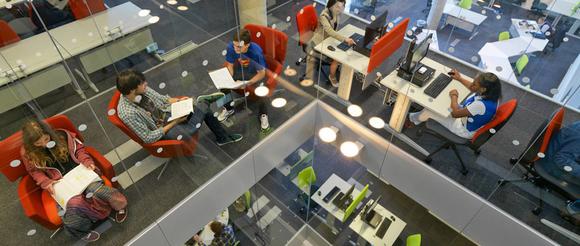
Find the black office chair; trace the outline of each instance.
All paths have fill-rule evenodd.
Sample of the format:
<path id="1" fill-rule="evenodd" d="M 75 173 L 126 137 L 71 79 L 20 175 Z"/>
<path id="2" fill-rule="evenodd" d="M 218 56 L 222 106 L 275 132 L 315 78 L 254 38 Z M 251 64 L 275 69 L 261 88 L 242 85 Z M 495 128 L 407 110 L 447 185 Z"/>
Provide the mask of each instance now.
<path id="1" fill-rule="evenodd" d="M 517 106 L 517 99 L 512 99 L 499 106 L 494 117 L 490 122 L 483 126 L 476 132 L 471 140 L 460 137 L 451 132 L 446 128 L 444 126 L 433 120 L 428 120 L 425 125 L 425 129 L 420 130 L 437 137 L 444 141 L 444 144 L 428 155 L 424 160 L 427 164 L 432 161 L 432 156 L 444 148 L 451 148 L 461 164 L 461 174 L 466 175 L 468 171 L 457 149 L 457 145 L 469 146 L 477 156 L 480 152 L 480 147 L 485 143 L 497 132 L 501 129 L 514 113 Z M 493 133 L 489 131 L 493 128 L 494 129 Z"/>
<path id="2" fill-rule="evenodd" d="M 531 211 L 533 214 L 538 215 L 543 211 L 543 200 L 542 195 L 544 190 L 553 190 L 567 198 L 573 200 L 580 199 L 580 187 L 563 181 L 557 177 L 551 174 L 544 167 L 550 163 L 540 162 L 539 153 L 546 153 L 550 140 L 559 130 L 562 124 L 564 113 L 564 108 L 561 108 L 553 113 L 550 118 L 545 121 L 537 130 L 526 147 L 526 151 L 516 158 L 511 158 L 509 163 L 522 167 L 525 172 L 521 179 L 510 180 L 502 179 L 498 180 L 498 183 L 501 187 L 507 183 L 522 182 L 529 182 L 539 187 L 539 205 Z"/>

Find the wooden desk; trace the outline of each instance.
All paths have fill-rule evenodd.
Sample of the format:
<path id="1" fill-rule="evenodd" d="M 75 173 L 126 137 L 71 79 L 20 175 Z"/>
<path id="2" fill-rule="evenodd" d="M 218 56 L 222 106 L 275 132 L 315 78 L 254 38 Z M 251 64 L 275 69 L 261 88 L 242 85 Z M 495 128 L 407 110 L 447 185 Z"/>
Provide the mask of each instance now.
<path id="1" fill-rule="evenodd" d="M 337 46 L 342 42 L 332 37 L 329 37 L 313 48 L 322 54 L 331 58 L 342 64 L 340 75 L 338 93 L 337 93 L 340 98 L 347 100 L 349 99 L 354 72 L 359 72 L 366 76 L 369 62 L 369 57 L 363 55 L 353 50 L 352 48 L 346 51 L 338 49 Z M 355 33 L 364 35 L 364 30 L 349 24 L 337 31 L 343 36 L 348 37 Z M 326 47 L 331 46 L 336 47 L 335 51 L 331 51 Z"/>
<path id="2" fill-rule="evenodd" d="M 458 100 L 461 101 L 465 99 L 470 93 L 469 89 L 464 86 L 458 81 L 454 80 L 435 98 L 430 97 L 424 93 L 424 89 L 441 73 L 446 73 L 452 69 L 443 65 L 428 58 L 425 58 L 420 62 L 436 70 L 430 82 L 422 87 L 419 87 L 397 76 L 397 70 L 394 71 L 379 82 L 381 84 L 396 92 L 397 92 L 397 99 L 390 118 L 389 124 L 396 132 L 401 132 L 408 113 L 411 101 L 415 102 L 441 116 L 446 117 L 450 117 L 451 108 L 450 107 L 451 100 L 448 94 L 450 90 L 455 89 L 458 91 L 459 95 Z M 468 79 L 471 78 L 463 76 Z"/>

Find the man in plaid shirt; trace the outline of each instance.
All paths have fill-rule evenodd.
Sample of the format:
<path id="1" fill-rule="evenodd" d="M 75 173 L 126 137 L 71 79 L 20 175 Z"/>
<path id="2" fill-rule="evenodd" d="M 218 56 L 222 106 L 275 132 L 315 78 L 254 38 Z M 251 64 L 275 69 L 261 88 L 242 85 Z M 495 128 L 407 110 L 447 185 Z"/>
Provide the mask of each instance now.
<path id="1" fill-rule="evenodd" d="M 236 245 L 236 240 L 232 226 L 223 224 L 217 221 L 213 221 L 210 225 L 210 228 L 214 234 L 214 237 L 209 246 L 232 246 Z M 207 246 L 203 242 L 199 235 L 194 235 L 194 239 L 199 246 Z"/>
<path id="2" fill-rule="evenodd" d="M 238 134 L 228 134 L 210 111 L 209 104 L 223 96 L 223 93 L 216 93 L 209 95 L 204 95 L 197 98 L 197 103 L 192 114 L 167 122 L 171 111 L 171 104 L 189 98 L 174 98 L 162 95 L 147 86 L 145 76 L 140 72 L 133 70 L 128 70 L 120 73 L 117 78 L 117 89 L 122 93 L 117 109 L 118 117 L 145 143 L 153 143 L 161 139 L 174 139 L 187 141 L 198 130 L 203 120 L 215 135 L 217 144 L 220 146 L 230 143 L 237 142 L 242 139 L 242 135 Z"/>

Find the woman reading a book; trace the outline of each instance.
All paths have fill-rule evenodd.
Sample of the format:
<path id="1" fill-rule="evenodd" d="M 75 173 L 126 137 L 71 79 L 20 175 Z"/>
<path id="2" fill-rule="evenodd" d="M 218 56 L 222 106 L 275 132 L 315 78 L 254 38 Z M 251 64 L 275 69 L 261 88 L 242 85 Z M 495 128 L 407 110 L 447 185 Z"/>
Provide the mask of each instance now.
<path id="1" fill-rule="evenodd" d="M 24 145 L 21 150 L 21 157 L 28 172 L 40 187 L 54 196 L 55 192 L 54 185 L 59 182 L 65 174 L 81 165 L 101 175 L 101 171 L 95 165 L 93 159 L 89 156 L 80 140 L 75 137 L 75 133 L 62 129 L 53 130 L 47 124 L 37 121 L 29 121 L 22 127 Z M 57 208 L 62 219 L 65 229 L 73 236 L 89 242 L 98 240 L 100 236 L 98 232 L 94 231 L 95 222 L 105 219 L 114 209 L 116 222 L 120 223 L 124 221 L 127 216 L 127 198 L 116 189 L 104 185 L 103 180 L 91 182 L 82 193 L 74 196 L 66 203 L 66 208 L 62 208 L 57 204 Z"/>

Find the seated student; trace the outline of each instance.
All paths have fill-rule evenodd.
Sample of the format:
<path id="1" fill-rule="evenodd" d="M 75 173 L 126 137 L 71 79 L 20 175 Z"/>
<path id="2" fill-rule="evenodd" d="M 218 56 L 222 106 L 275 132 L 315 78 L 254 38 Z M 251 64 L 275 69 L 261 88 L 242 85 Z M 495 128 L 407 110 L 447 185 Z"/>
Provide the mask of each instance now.
<path id="1" fill-rule="evenodd" d="M 223 224 L 217 221 L 214 221 L 210 223 L 210 228 L 214 234 L 214 238 L 208 246 L 232 246 L 236 244 L 236 240 L 232 226 Z M 195 234 L 194 239 L 200 246 L 205 246 L 205 245 L 199 235 Z"/>
<path id="2" fill-rule="evenodd" d="M 241 29 L 240 31 L 235 33 L 232 42 L 228 44 L 226 56 L 226 66 L 235 81 L 246 81 L 248 85 L 259 83 L 264 80 L 266 72 L 266 64 L 261 46 L 251 41 L 251 33 L 245 29 Z M 263 131 L 268 131 L 270 127 L 269 126 L 267 111 L 267 98 L 258 97 L 258 102 L 259 110 L 258 114 L 262 132 Z M 218 116 L 218 120 L 222 122 L 235 113 L 233 106 L 226 103 Z M 231 90 L 221 90 L 225 93 L 231 93 Z"/>
<path id="3" fill-rule="evenodd" d="M 29 121 L 22 127 L 24 145 L 21 150 L 21 156 L 26 169 L 30 175 L 42 189 L 54 194 L 54 185 L 67 173 L 79 165 L 83 165 L 101 175 L 100 170 L 96 167 L 92 158 L 87 154 L 82 143 L 75 137 L 75 133 L 62 129 L 52 129 L 43 122 L 35 121 Z M 97 241 L 101 235 L 97 232 L 92 230 L 96 222 L 107 218 L 112 210 L 116 211 L 115 219 L 119 224 L 127 218 L 127 198 L 116 189 L 104 185 L 102 181 L 97 181 L 90 184 L 83 193 L 73 197 L 67 202 L 66 211 L 62 217 L 65 230 L 73 236 L 88 242 Z M 63 210 L 57 203 L 57 210 Z M 92 197 L 86 194 L 93 194 Z M 51 142 L 56 144 L 51 146 Z"/>
<path id="4" fill-rule="evenodd" d="M 501 94 L 501 84 L 499 79 L 494 73 L 483 73 L 476 76 L 473 82 L 469 81 L 462 77 L 458 70 L 454 69 L 451 71 L 453 79 L 457 80 L 470 90 L 473 94 L 467 98 L 460 105 L 458 101 L 458 92 L 454 89 L 449 92 L 451 100 L 450 108 L 452 109 L 451 116 L 446 118 L 441 117 L 425 108 L 419 112 L 409 114 L 409 119 L 413 124 L 418 125 L 430 119 L 434 120 L 441 124 L 458 136 L 463 138 L 470 139 L 478 129 L 492 120 L 495 114 Z"/>
<path id="5" fill-rule="evenodd" d="M 188 98 L 173 98 L 161 95 L 148 86 L 144 74 L 134 70 L 127 70 L 122 72 L 117 76 L 116 85 L 122 95 L 117 107 L 117 111 L 120 119 L 145 143 L 153 143 L 161 139 L 178 139 L 189 140 L 198 128 L 196 125 L 204 121 L 215 135 L 217 144 L 220 146 L 242 140 L 242 135 L 238 134 L 228 134 L 213 115 L 208 104 L 224 96 L 224 94 L 220 92 L 209 95 L 204 95 L 197 98 L 197 105 L 195 105 L 193 114 L 189 118 L 186 116 L 167 122 L 171 111 L 171 104 Z"/>
<path id="6" fill-rule="evenodd" d="M 552 27 L 549 22 L 546 21 L 546 17 L 544 16 L 542 16 L 538 18 L 537 22 L 540 29 L 539 31 L 547 37 L 551 36 L 552 32 L 553 32 Z"/>
<path id="7" fill-rule="evenodd" d="M 318 53 L 314 53 L 314 47 L 320 43 L 329 36 L 341 41 L 345 42 L 352 46 L 356 44 L 351 38 L 343 36 L 337 32 L 337 28 L 340 14 L 344 11 L 345 5 L 345 0 L 328 0 L 326 7 L 321 13 L 318 19 L 318 26 L 310 42 L 307 53 L 309 54 L 307 59 L 306 78 L 309 79 L 313 79 L 315 67 L 316 67 L 317 59 L 322 55 Z M 336 75 L 339 63 L 338 62 L 327 57 L 323 57 L 322 59 L 330 62 L 330 69 L 329 80 L 334 87 L 338 87 L 338 82 Z"/>
<path id="8" fill-rule="evenodd" d="M 74 21 L 75 21 L 75 18 L 67 7 L 61 10 L 62 9 L 57 8 L 47 1 L 45 0 L 36 0 L 30 3 L 34 5 L 32 12 L 31 20 L 40 30 L 44 31 L 44 26 L 45 24 L 47 29 L 52 29 Z M 37 10 L 38 14 L 35 14 Z"/>
<path id="9" fill-rule="evenodd" d="M 580 120 L 563 128 L 553 136 L 549 143 L 547 153 L 545 153 L 545 158 L 541 159 L 538 164 L 543 166 L 546 171 L 551 174 L 562 179 L 562 180 L 580 187 Z"/>

